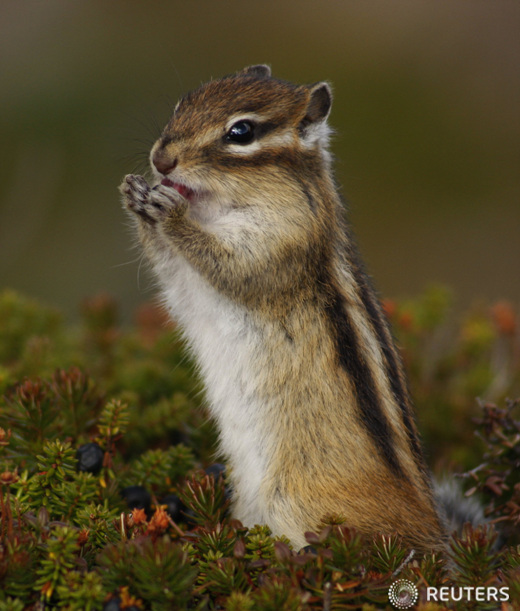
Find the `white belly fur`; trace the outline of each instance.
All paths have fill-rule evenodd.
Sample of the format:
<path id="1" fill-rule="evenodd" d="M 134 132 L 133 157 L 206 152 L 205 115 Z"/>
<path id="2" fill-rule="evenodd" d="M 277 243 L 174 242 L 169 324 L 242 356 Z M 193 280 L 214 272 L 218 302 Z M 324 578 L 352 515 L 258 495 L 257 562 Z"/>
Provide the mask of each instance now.
<path id="1" fill-rule="evenodd" d="M 266 471 L 270 443 L 262 424 L 264 408 L 253 382 L 252 366 L 260 347 L 262 331 L 252 320 L 246 309 L 220 294 L 185 261 L 178 257 L 157 266 L 166 304 L 175 320 L 179 323 L 189 346 L 195 357 L 203 378 L 211 412 L 218 424 L 222 450 L 228 458 L 234 490 L 233 515 L 247 526 L 266 523 L 267 519 L 265 502 L 261 495 L 261 483 Z"/>

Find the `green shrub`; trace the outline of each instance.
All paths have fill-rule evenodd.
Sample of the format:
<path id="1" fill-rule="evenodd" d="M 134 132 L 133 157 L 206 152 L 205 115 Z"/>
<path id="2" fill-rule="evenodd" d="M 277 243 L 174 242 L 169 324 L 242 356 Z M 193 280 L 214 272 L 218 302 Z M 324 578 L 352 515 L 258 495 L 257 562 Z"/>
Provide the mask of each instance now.
<path id="1" fill-rule="evenodd" d="M 520 404 L 505 399 L 520 392 L 520 355 L 516 313 L 506 303 L 468 313 L 457 323 L 449 316 L 450 295 L 442 289 L 432 289 L 413 302 L 385 303 L 408 368 L 420 422 L 434 470 L 462 470 L 467 495 L 480 497 L 489 521 L 485 527 L 468 527 L 450 539 L 451 558 L 428 554 L 417 558 L 397 537 L 382 535 L 368 539 L 334 519 L 318 533 L 307 533 L 309 547 L 296 554 L 286 537 L 273 537 L 267 526 L 244 527 L 230 516 L 226 477 L 205 474 L 215 448 L 215 430 L 208 421 L 193 365 L 186 358 L 177 332 L 152 305 L 142 309 L 134 326 L 125 329 L 118 325 L 117 304 L 106 295 L 83 302 L 81 325 L 67 328 L 59 314 L 8 291 L 0 296 L 0 611 L 51 609 L 85 610 L 146 609 L 227 609 L 232 610 L 391 609 L 387 588 L 397 579 L 409 579 L 420 591 L 418 609 L 434 611 L 447 608 L 445 603 L 425 602 L 427 586 L 509 586 L 511 609 L 520 609 Z M 485 602 L 449 602 L 448 609 L 488 609 Z M 140 499 L 131 510 L 125 501 L 131 489 Z"/>

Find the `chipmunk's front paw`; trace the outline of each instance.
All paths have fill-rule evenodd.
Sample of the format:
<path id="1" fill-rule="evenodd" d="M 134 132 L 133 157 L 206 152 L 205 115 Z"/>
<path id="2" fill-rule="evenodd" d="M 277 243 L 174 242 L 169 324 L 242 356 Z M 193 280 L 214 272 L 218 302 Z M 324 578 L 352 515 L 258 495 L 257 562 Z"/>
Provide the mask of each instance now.
<path id="1" fill-rule="evenodd" d="M 151 201 L 156 208 L 161 211 L 162 217 L 174 220 L 184 216 L 188 207 L 188 200 L 179 193 L 176 188 L 160 184 L 159 184 L 150 191 L 150 197 Z"/>
<path id="2" fill-rule="evenodd" d="M 174 219 L 184 215 L 186 211 L 188 203 L 186 199 L 174 188 L 166 186 L 160 184 L 151 189 L 146 181 L 143 177 L 136 175 L 126 175 L 120 189 L 125 197 L 125 205 L 128 210 L 138 215 L 147 223 L 154 224 L 169 219 Z"/>
<path id="3" fill-rule="evenodd" d="M 142 176 L 136 175 L 126 175 L 119 189 L 124 196 L 124 204 L 127 209 L 142 218 L 145 222 L 152 223 L 156 222 L 153 213 L 150 197 L 151 190 L 147 182 Z"/>

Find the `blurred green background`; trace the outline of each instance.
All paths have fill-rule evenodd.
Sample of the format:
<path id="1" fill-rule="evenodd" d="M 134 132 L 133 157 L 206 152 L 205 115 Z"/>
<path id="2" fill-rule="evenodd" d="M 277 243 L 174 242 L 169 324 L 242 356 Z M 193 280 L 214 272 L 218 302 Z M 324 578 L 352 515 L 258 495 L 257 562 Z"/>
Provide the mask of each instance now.
<path id="1" fill-rule="evenodd" d="M 126 316 L 136 304 L 155 295 L 153 279 L 141 262 L 116 190 L 124 174 L 142 170 L 150 147 L 180 95 L 202 82 L 259 62 L 270 63 L 276 76 L 298 82 L 331 81 L 336 97 L 331 118 L 336 134 L 333 143 L 338 176 L 365 260 L 380 292 L 387 297 L 412 296 L 434 281 L 450 286 L 463 307 L 478 299 L 520 301 L 520 6 L 516 0 L 406 0 L 237 1 L 231 0 L 125 1 L 5 0 L 0 5 L 0 286 L 9 286 L 64 309 L 72 316 L 83 297 L 107 290 L 121 302 Z"/>

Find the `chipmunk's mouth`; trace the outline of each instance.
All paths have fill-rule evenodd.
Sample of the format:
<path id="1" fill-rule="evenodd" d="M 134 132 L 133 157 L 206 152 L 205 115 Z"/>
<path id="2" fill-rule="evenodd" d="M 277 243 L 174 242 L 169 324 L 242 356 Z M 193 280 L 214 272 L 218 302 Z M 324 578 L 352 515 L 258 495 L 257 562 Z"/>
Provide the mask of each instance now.
<path id="1" fill-rule="evenodd" d="M 176 189 L 179 193 L 181 195 L 190 201 L 194 199 L 196 194 L 194 190 L 191 189 L 185 185 L 178 183 L 174 182 L 168 178 L 164 178 L 161 182 L 162 185 Z"/>

